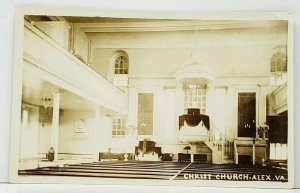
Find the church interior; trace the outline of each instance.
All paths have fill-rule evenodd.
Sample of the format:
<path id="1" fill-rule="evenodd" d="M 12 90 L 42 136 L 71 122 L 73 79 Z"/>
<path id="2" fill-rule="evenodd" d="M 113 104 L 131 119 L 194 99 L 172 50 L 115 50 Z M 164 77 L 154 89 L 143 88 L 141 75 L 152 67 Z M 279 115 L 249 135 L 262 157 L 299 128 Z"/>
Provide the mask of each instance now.
<path id="1" fill-rule="evenodd" d="M 22 79 L 22 100 L 20 104 L 20 129 L 18 164 L 19 175 L 51 175 L 128 178 L 163 179 L 182 179 L 184 175 L 177 172 L 183 169 L 187 171 L 216 170 L 240 172 L 247 171 L 277 173 L 287 176 L 288 158 L 288 22 L 284 20 L 218 20 L 123 18 L 27 15 L 24 18 Z"/>

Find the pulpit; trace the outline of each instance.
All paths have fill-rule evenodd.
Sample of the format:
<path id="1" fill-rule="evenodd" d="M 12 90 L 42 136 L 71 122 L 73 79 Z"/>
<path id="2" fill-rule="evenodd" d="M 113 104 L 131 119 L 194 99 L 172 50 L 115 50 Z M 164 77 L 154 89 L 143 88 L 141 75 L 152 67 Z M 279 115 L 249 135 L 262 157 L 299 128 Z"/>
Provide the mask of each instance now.
<path id="1" fill-rule="evenodd" d="M 209 116 L 201 114 L 200 113 L 200 109 L 193 108 L 189 108 L 187 114 L 179 116 L 179 140 L 186 143 L 194 143 L 208 141 L 209 139 L 209 131 L 210 125 Z"/>
<path id="2" fill-rule="evenodd" d="M 189 108 L 187 114 L 179 116 L 179 129 L 184 126 L 185 122 L 189 127 L 195 127 L 199 125 L 202 122 L 209 131 L 210 126 L 209 117 L 209 116 L 201 114 L 200 113 L 200 109 L 196 108 Z"/>

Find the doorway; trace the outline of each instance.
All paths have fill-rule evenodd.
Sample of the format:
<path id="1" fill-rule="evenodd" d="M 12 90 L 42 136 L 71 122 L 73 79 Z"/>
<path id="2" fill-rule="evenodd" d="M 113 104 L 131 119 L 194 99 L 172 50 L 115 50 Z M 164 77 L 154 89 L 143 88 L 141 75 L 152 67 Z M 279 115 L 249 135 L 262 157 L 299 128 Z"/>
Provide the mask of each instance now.
<path id="1" fill-rule="evenodd" d="M 256 93 L 254 92 L 241 92 L 239 93 L 238 94 L 238 137 L 255 137 L 256 127 Z"/>

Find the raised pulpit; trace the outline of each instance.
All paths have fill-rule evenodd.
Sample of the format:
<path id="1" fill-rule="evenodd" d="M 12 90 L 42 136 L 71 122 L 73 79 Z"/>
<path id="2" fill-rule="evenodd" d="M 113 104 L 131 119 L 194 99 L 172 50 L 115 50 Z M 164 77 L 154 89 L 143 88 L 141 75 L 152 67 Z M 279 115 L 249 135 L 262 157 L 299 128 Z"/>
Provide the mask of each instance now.
<path id="1" fill-rule="evenodd" d="M 209 117 L 209 116 L 201 114 L 200 113 L 200 109 L 194 108 L 189 108 L 187 114 L 179 116 L 179 129 L 180 129 L 186 124 L 190 127 L 194 127 L 198 126 L 201 121 L 209 131 L 210 126 Z"/>
<path id="2" fill-rule="evenodd" d="M 209 116 L 201 114 L 200 113 L 200 109 L 193 108 L 189 108 L 187 114 L 179 116 L 179 140 L 183 142 L 189 143 L 193 143 L 207 141 L 209 140 L 209 131 L 210 125 Z"/>

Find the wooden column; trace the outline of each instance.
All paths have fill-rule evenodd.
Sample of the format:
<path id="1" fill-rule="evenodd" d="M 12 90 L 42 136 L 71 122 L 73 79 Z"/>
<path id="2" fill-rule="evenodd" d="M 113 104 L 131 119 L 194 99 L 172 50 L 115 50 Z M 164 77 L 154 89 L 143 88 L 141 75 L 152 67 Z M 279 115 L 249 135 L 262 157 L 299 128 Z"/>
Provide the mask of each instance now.
<path id="1" fill-rule="evenodd" d="M 59 126 L 59 116 L 60 98 L 60 93 L 52 93 L 53 95 L 53 111 L 52 122 L 51 139 L 51 145 L 54 149 L 55 152 L 54 157 L 54 161 L 57 161 L 58 159 L 58 144 Z"/>
<path id="2" fill-rule="evenodd" d="M 101 124 L 100 117 L 101 113 L 101 109 L 95 109 L 95 119 L 92 138 L 92 157 L 93 161 L 98 161 L 99 149 L 99 144 L 98 139 L 99 141 L 99 134 L 98 136 L 100 130 Z"/>

